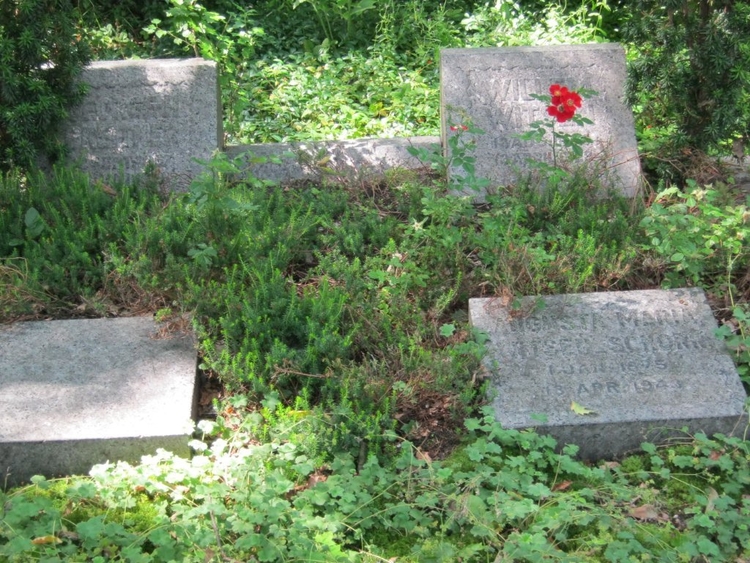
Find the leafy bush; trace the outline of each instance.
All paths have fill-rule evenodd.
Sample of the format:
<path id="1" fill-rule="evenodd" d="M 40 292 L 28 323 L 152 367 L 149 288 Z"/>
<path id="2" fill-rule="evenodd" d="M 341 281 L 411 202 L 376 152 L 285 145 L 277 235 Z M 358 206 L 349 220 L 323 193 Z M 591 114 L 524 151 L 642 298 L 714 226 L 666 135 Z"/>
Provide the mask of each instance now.
<path id="1" fill-rule="evenodd" d="M 642 0 L 629 7 L 629 14 L 623 26 L 623 35 L 632 45 L 635 55 L 630 61 L 628 87 L 630 103 L 639 105 L 638 118 L 643 126 L 658 128 L 672 125 L 676 128 L 668 140 L 675 147 L 689 146 L 706 151 L 716 149 L 734 137 L 746 136 L 750 126 L 750 6 L 740 2 L 711 2 L 704 0 L 659 2 Z"/>
<path id="2" fill-rule="evenodd" d="M 75 27 L 75 11 L 70 0 L 5 0 L 0 5 L 0 95 L 0 171 L 15 166 L 29 168 L 35 166 L 39 152 L 53 160 L 64 154 L 64 148 L 57 136 L 58 127 L 72 105 L 81 100 L 85 87 L 76 80 L 89 58 L 88 49 Z"/>
<path id="3" fill-rule="evenodd" d="M 330 43 L 336 42 L 339 38 L 345 43 L 351 41 L 354 35 L 356 22 L 360 30 L 367 27 L 362 25 L 362 21 L 366 19 L 367 13 L 375 9 L 376 5 L 376 0 L 295 0 L 292 6 L 294 10 L 305 4 L 311 6 L 322 30 Z"/>
<path id="4" fill-rule="evenodd" d="M 608 9 L 607 2 L 581 2 L 580 6 L 571 8 L 552 2 L 546 2 L 536 9 L 530 8 L 522 9 L 520 5 L 512 0 L 501 0 L 496 2 L 476 5 L 461 22 L 465 30 L 465 46 L 479 47 L 490 46 L 551 45 L 596 42 L 604 40 L 605 35 L 601 27 L 602 12 Z"/>
<path id="5" fill-rule="evenodd" d="M 746 204 L 737 205 L 732 194 L 709 186 L 701 188 L 690 179 L 684 192 L 674 187 L 659 192 L 640 224 L 649 239 L 648 250 L 661 257 L 663 273 L 663 287 L 678 287 L 688 284 L 710 288 L 717 301 L 724 305 L 721 315 L 723 324 L 716 332 L 735 354 L 735 360 L 743 380 L 750 385 L 750 318 L 747 304 L 750 297 L 750 279 L 747 274 L 750 260 L 746 242 L 750 236 L 750 212 Z"/>
<path id="6" fill-rule="evenodd" d="M 243 89 L 242 79 L 256 56 L 256 45 L 265 32 L 257 23 L 254 9 L 234 3 L 228 16 L 208 9 L 195 0 L 170 0 L 170 6 L 166 11 L 164 21 L 155 17 L 143 31 L 147 37 L 154 37 L 155 43 L 151 52 L 157 56 L 198 56 L 217 62 L 219 69 L 219 81 L 222 106 L 226 116 L 226 134 L 235 135 L 238 122 L 243 118 L 248 102 L 248 95 Z"/>
<path id="7" fill-rule="evenodd" d="M 710 187 L 699 187 L 695 181 L 688 181 L 684 192 L 675 187 L 658 192 L 641 224 L 650 240 L 649 248 L 670 262 L 672 267 L 666 274 L 663 285 L 667 287 L 678 287 L 686 284 L 700 284 L 722 286 L 728 290 L 737 282 L 748 284 L 744 278 L 750 259 L 745 241 L 750 235 L 750 227 L 747 223 L 750 213 L 745 205 L 736 205 L 730 196 Z"/>
<path id="8" fill-rule="evenodd" d="M 290 140 L 308 140 L 341 139 L 371 136 L 384 137 L 433 134 L 437 129 L 439 120 L 439 107 L 437 91 L 437 68 L 434 64 L 424 70 L 412 70 L 405 68 L 389 53 L 376 46 L 364 54 L 356 51 L 336 57 L 324 51 L 319 53 L 292 53 L 281 59 L 275 54 L 262 57 L 238 77 L 245 91 L 243 112 L 228 129 L 235 138 L 244 142 L 276 142 Z"/>

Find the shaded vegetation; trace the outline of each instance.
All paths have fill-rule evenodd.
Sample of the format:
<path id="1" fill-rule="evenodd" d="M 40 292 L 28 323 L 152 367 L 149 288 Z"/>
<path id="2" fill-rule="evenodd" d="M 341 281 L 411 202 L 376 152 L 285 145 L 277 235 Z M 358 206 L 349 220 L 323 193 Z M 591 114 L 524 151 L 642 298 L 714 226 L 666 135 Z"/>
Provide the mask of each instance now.
<path id="1" fill-rule="evenodd" d="M 39 155 L 54 160 L 64 154 L 65 148 L 56 137 L 57 130 L 69 108 L 82 99 L 85 89 L 78 81 L 79 74 L 91 58 L 87 42 L 82 40 L 76 29 L 72 3 L 68 0 L 4 0 L 0 5 L 0 172 L 16 167 L 33 168 Z"/>

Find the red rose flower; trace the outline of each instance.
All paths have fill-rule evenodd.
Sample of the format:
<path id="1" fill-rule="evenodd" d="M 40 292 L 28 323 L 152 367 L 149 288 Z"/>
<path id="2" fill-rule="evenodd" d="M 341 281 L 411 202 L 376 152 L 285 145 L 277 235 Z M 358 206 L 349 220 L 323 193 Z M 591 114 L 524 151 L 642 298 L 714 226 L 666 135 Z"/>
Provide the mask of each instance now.
<path id="1" fill-rule="evenodd" d="M 564 94 L 569 92 L 567 88 L 568 87 L 561 86 L 558 84 L 553 84 L 550 88 L 550 93 L 553 97 L 557 97 L 565 95 Z"/>
<path id="2" fill-rule="evenodd" d="M 570 120 L 574 116 L 577 109 L 581 107 L 582 103 L 582 98 L 577 92 L 571 91 L 566 87 L 554 84 L 550 87 L 551 99 L 551 105 L 546 109 L 549 115 L 556 118 L 560 123 Z"/>

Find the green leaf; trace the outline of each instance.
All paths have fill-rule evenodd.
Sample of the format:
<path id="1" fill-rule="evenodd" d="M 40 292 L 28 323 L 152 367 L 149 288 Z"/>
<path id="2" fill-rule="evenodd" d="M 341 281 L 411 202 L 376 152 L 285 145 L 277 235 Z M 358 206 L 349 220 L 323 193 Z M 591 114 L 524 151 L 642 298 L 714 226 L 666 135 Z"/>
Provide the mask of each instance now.
<path id="1" fill-rule="evenodd" d="M 357 6 L 352 9 L 349 14 L 349 18 L 360 14 L 375 7 L 375 0 L 361 0 L 357 5 Z"/>
<path id="2" fill-rule="evenodd" d="M 647 442 L 643 442 L 640 446 L 643 451 L 649 454 L 655 454 L 657 450 L 656 446 L 654 444 Z"/>
<path id="3" fill-rule="evenodd" d="M 440 335 L 447 338 L 448 337 L 452 336 L 455 332 L 456 328 L 454 324 L 443 324 L 440 328 Z"/>
<path id="4" fill-rule="evenodd" d="M 479 419 L 469 418 L 464 421 L 464 426 L 468 429 L 466 430 L 473 431 L 478 430 L 483 427 L 482 426 L 481 422 Z"/>
<path id="5" fill-rule="evenodd" d="M 548 415 L 544 414 L 539 414 L 535 413 L 530 415 L 531 419 L 541 423 L 545 425 L 548 421 Z"/>
<path id="6" fill-rule="evenodd" d="M 708 555 L 718 557 L 722 554 L 721 553 L 717 545 L 705 537 L 701 537 L 696 541 L 699 551 L 704 555 Z"/>
<path id="7" fill-rule="evenodd" d="M 530 497 L 538 499 L 542 499 L 547 497 L 551 495 L 551 490 L 547 486 L 542 483 L 533 483 L 527 487 L 526 486 L 525 493 Z"/>
<path id="8" fill-rule="evenodd" d="M 46 478 L 42 475 L 35 475 L 30 478 L 31 483 L 35 484 L 41 488 L 47 488 L 49 484 L 48 483 Z"/>
<path id="9" fill-rule="evenodd" d="M 27 233 L 32 238 L 38 238 L 44 230 L 46 226 L 38 211 L 33 206 L 27 210 L 25 217 L 25 224 L 27 228 Z"/>

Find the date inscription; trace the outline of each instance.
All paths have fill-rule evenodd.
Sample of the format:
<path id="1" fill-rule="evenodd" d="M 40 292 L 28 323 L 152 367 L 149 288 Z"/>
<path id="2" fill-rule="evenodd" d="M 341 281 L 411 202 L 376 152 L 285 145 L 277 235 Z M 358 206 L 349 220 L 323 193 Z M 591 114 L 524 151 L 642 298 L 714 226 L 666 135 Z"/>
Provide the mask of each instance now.
<path id="1" fill-rule="evenodd" d="M 552 398 L 565 397 L 573 391 L 576 397 L 620 396 L 638 394 L 647 394 L 659 391 L 678 391 L 684 388 L 682 381 L 663 378 L 644 378 L 634 381 L 607 379 L 575 383 L 575 384 L 552 381 L 546 385 L 545 394 Z"/>

